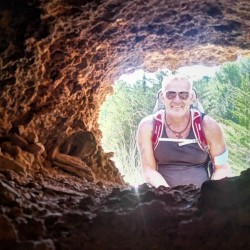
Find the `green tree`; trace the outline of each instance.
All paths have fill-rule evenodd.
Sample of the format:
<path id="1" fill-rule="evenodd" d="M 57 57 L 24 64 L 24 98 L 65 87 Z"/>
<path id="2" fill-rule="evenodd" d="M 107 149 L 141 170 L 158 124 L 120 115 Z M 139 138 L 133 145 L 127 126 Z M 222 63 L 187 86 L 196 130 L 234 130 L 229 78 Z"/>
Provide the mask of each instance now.
<path id="1" fill-rule="evenodd" d="M 160 72 L 156 75 L 156 79 L 152 78 L 148 78 L 144 75 L 143 79 L 136 82 L 136 84 L 132 85 L 124 81 L 118 81 L 114 86 L 114 91 L 113 95 L 108 97 L 102 107 L 99 119 L 99 122 L 103 135 L 102 143 L 105 151 L 111 151 L 115 153 L 114 160 L 121 173 L 125 175 L 124 179 L 133 183 L 140 179 L 141 172 L 139 155 L 136 142 L 136 133 L 138 125 L 142 118 L 152 113 L 156 99 L 156 94 L 161 87 L 162 75 L 167 73 Z"/>
<path id="2" fill-rule="evenodd" d="M 249 166 L 250 134 L 249 136 L 250 117 L 248 105 L 248 101 L 250 97 L 250 59 L 242 59 L 241 61 L 226 63 L 222 65 L 220 70 L 214 78 L 204 78 L 194 83 L 196 89 L 206 112 L 213 117 L 220 121 L 223 128 L 230 153 L 230 163 L 234 174 L 238 174 Z"/>

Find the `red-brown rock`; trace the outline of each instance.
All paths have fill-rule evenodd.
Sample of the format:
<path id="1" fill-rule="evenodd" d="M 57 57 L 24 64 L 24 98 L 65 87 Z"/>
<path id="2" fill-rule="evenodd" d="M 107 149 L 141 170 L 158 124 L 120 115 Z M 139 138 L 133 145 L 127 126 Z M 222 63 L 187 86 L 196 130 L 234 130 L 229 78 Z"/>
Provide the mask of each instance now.
<path id="1" fill-rule="evenodd" d="M 113 154 L 106 154 L 101 147 L 101 133 L 98 122 L 100 108 L 107 95 L 112 93 L 112 84 L 121 74 L 132 72 L 140 68 L 152 72 L 160 68 L 176 69 L 181 66 L 200 64 L 209 66 L 235 60 L 240 56 L 250 56 L 250 4 L 248 0 L 230 1 L 222 0 L 200 1 L 168 1 L 156 0 L 144 1 L 136 0 L 120 1 L 116 0 L 100 1 L 61 0 L 57 1 L 42 0 L 34 1 L 10 0 L 0 2 L 0 174 L 0 248 L 7 249 L 181 249 L 250 249 L 249 232 L 249 195 L 250 171 L 245 171 L 241 176 L 214 182 L 207 182 L 200 190 L 190 186 L 177 187 L 173 189 L 154 189 L 144 185 L 136 189 L 127 186 L 111 158 Z M 77 140 L 79 134 L 82 139 Z"/>

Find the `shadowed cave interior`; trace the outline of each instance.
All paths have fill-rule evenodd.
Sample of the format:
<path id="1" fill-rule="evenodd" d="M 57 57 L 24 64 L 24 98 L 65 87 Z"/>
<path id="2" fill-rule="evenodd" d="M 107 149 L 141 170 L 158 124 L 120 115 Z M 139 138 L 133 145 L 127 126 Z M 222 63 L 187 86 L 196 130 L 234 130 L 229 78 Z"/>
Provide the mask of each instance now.
<path id="1" fill-rule="evenodd" d="M 8 0 L 0 3 L 0 172 L 0 249 L 185 249 L 250 249 L 249 233 L 250 229 L 250 170 L 245 170 L 240 176 L 216 181 L 207 181 L 200 190 L 191 185 L 172 188 L 150 188 L 144 184 L 135 189 L 126 184 L 111 158 L 113 153 L 105 153 L 101 146 L 101 132 L 98 125 L 98 114 L 107 94 L 112 93 L 112 84 L 122 73 L 131 73 L 138 69 L 153 72 L 160 68 L 168 68 L 175 71 L 178 67 L 199 64 L 210 66 L 219 65 L 227 61 L 234 61 L 239 56 L 250 57 L 250 4 L 248 0 L 230 1 L 223 0 L 197 1 L 148 1 L 133 0 L 123 1 L 110 0 L 106 1 L 62 0 Z"/>

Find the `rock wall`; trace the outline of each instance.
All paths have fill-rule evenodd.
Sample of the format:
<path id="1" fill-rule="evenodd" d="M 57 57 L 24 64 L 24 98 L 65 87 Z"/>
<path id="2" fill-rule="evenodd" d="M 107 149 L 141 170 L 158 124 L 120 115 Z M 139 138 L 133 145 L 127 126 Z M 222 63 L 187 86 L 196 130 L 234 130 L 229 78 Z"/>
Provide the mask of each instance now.
<path id="1" fill-rule="evenodd" d="M 111 249 L 109 237 L 125 240 L 124 249 L 130 249 L 128 239 L 134 235 L 131 245 L 138 245 L 137 249 L 146 248 L 148 242 L 153 243 L 156 234 L 156 244 L 147 249 L 162 249 L 170 244 L 174 250 L 181 246 L 188 250 L 192 241 L 184 242 L 191 237 L 194 245 L 202 243 L 202 235 L 212 231 L 213 224 L 206 226 L 197 239 L 180 231 L 174 244 L 172 238 L 183 224 L 188 230 L 195 225 L 187 223 L 186 219 L 193 220 L 194 210 L 202 211 L 196 204 L 201 191 L 185 187 L 173 195 L 173 199 L 177 199 L 177 212 L 168 213 L 158 198 L 171 196 L 174 191 L 169 190 L 159 191 L 144 190 L 146 204 L 138 205 L 134 199 L 135 195 L 131 189 L 123 200 L 123 191 L 117 191 L 118 198 L 113 197 L 112 186 L 125 188 L 127 186 L 111 159 L 113 153 L 105 153 L 100 145 L 101 133 L 97 122 L 101 105 L 108 94 L 112 93 L 112 83 L 123 73 L 128 73 L 140 68 L 150 72 L 165 67 L 172 69 L 198 63 L 205 65 L 218 65 L 229 60 L 234 60 L 239 56 L 250 56 L 250 4 L 248 0 L 170 1 L 110 0 L 106 1 L 56 0 L 9 0 L 0 2 L 0 158 L 1 188 L 0 241 L 5 243 L 6 248 L 15 247 L 21 249 L 82 249 L 83 245 L 87 249 Z M 232 214 L 236 216 L 232 222 L 243 235 L 231 233 L 232 240 L 221 244 L 215 233 L 210 234 L 213 240 L 212 247 L 246 249 L 248 242 L 245 237 L 249 223 L 249 217 L 245 223 L 240 215 L 242 210 L 233 203 L 226 209 L 236 209 Z M 164 221 L 171 223 L 160 227 L 156 233 L 147 227 L 143 229 L 143 218 L 136 219 L 141 208 L 151 211 L 162 210 L 159 216 L 152 219 L 158 221 L 163 215 Z M 109 204 L 121 202 L 129 209 L 110 213 L 98 208 L 105 202 Z M 222 221 L 219 227 L 215 222 L 214 226 L 222 230 L 232 225 L 230 215 L 227 221 Z M 245 188 L 247 175 L 236 180 Z M 184 208 L 178 201 L 182 195 L 187 197 Z M 114 221 L 108 234 L 103 234 L 113 217 Z M 217 195 L 217 184 L 211 184 L 212 194 Z M 249 211 L 242 197 L 243 213 Z M 238 243 L 243 236 L 242 245 L 232 245 L 233 238 Z M 123 249 L 118 240 L 113 249 Z M 162 238 L 164 229 L 170 231 L 166 238 Z M 74 222 L 81 231 L 80 236 L 75 231 Z M 175 202 L 170 203 L 171 211 L 175 211 Z M 209 218 L 215 216 L 220 217 L 221 213 L 214 212 Z M 124 226 L 121 230 L 115 231 L 119 224 Z M 198 224 L 207 223 L 208 219 L 201 220 Z M 92 220 L 100 212 L 99 219 Z M 134 225 L 131 232 L 122 237 Z M 234 190 L 234 181 L 229 181 Z M 224 197 L 224 193 L 220 190 L 219 195 Z M 149 241 L 141 242 L 147 236 Z M 88 224 L 78 224 L 83 220 Z M 79 244 L 73 243 L 75 239 Z"/>

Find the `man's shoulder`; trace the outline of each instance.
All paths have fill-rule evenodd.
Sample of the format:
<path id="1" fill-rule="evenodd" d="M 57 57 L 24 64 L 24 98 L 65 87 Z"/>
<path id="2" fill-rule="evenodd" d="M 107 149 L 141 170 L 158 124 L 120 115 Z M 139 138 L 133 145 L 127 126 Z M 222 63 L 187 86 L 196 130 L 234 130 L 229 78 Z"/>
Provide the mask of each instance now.
<path id="1" fill-rule="evenodd" d="M 206 133 L 212 135 L 213 135 L 213 133 L 219 130 L 220 130 L 220 126 L 218 122 L 213 118 L 209 115 L 205 115 L 203 119 L 203 128 L 205 132 Z"/>
<path id="2" fill-rule="evenodd" d="M 143 118 L 139 124 L 139 128 L 142 129 L 151 129 L 153 128 L 154 114 L 150 114 L 152 115 L 149 115 Z"/>
<path id="3" fill-rule="evenodd" d="M 156 120 L 161 121 L 164 114 L 164 110 L 160 110 L 156 112 L 147 116 L 142 119 L 139 125 L 139 128 L 145 130 L 143 129 L 147 130 L 145 129 L 152 131 L 154 126 L 154 124 Z"/>
<path id="4" fill-rule="evenodd" d="M 151 114 L 147 116 L 142 119 L 140 123 L 146 124 L 152 122 L 154 119 L 154 114 Z"/>
<path id="5" fill-rule="evenodd" d="M 218 125 L 218 122 L 213 118 L 209 115 L 207 114 L 205 114 L 203 118 L 204 127 L 205 126 L 211 126 Z"/>

